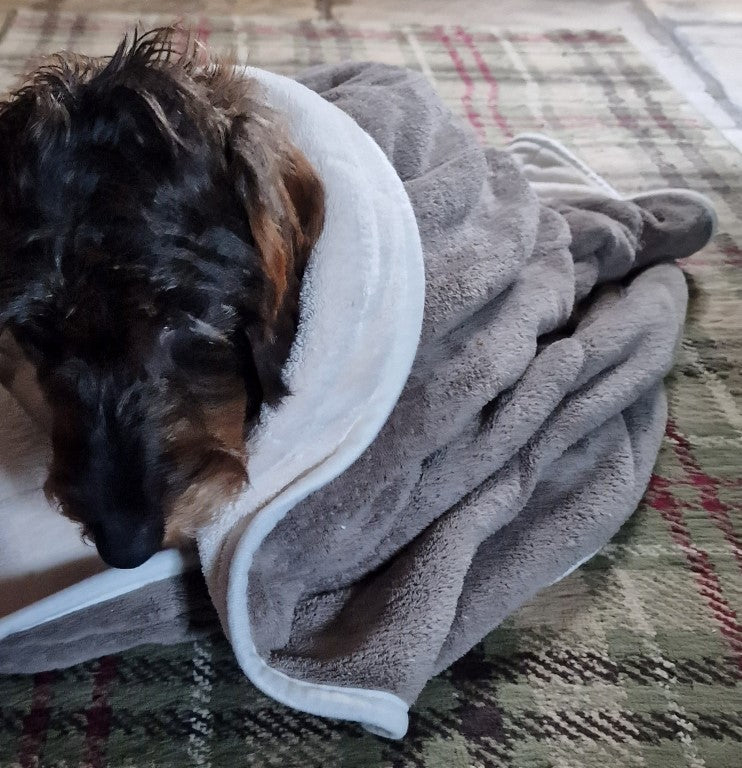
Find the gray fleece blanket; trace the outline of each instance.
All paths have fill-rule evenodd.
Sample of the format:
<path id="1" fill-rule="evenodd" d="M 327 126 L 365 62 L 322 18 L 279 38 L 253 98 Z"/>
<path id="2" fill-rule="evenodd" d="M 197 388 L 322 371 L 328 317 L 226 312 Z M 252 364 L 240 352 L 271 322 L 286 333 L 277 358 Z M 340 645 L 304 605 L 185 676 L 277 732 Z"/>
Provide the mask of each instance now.
<path id="1" fill-rule="evenodd" d="M 597 552 L 634 511 L 647 485 L 665 427 L 666 405 L 662 380 L 671 368 L 686 309 L 686 283 L 675 262 L 704 246 L 712 234 L 713 212 L 700 196 L 666 191 L 623 200 L 577 161 L 536 138 L 521 138 L 503 151 L 480 147 L 471 131 L 451 115 L 422 75 L 380 65 L 349 64 L 308 70 L 299 80 L 353 117 L 375 139 L 401 177 L 415 211 L 424 250 L 427 292 L 422 336 L 414 366 L 398 403 L 378 437 L 348 471 L 294 507 L 267 537 L 253 559 L 248 600 L 255 647 L 266 665 L 292 679 L 327 687 L 348 690 L 347 706 L 328 709 L 277 696 L 292 706 L 358 721 L 387 735 L 402 736 L 406 727 L 405 710 L 430 678 L 451 664 L 523 603 Z M 158 582 L 117 599 L 12 636 L 0 642 L 0 671 L 15 672 L 62 666 L 145 642 L 176 642 L 214 629 L 215 616 L 199 573 Z M 354 706 L 356 692 L 384 692 L 373 709 Z"/>

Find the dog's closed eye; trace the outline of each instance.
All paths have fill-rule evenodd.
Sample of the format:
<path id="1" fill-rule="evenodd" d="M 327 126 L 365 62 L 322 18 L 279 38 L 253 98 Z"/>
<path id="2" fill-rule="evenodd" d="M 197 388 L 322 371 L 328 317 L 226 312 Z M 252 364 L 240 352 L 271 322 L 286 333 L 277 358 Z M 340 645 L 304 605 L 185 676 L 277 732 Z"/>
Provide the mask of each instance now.
<path id="1" fill-rule="evenodd" d="M 209 335 L 194 333 L 191 329 L 175 331 L 171 340 L 170 353 L 175 364 L 184 370 L 196 374 L 212 374 L 217 375 L 228 371 L 234 363 L 235 357 L 235 350 L 230 341 L 216 331 Z"/>
<path id="2" fill-rule="evenodd" d="M 166 344 L 165 355 L 168 361 L 162 371 L 163 376 L 181 386 L 202 405 L 218 406 L 221 402 L 230 401 L 241 396 L 244 400 L 245 385 L 239 353 L 235 345 L 222 335 L 215 332 L 207 335 L 196 333 L 191 327 L 170 331 Z"/>

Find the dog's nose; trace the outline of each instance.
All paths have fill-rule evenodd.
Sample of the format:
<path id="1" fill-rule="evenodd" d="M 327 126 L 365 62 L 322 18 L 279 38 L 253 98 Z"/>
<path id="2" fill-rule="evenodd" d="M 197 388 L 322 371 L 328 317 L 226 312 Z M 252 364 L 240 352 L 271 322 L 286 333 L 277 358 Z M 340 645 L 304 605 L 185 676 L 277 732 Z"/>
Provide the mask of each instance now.
<path id="1" fill-rule="evenodd" d="M 145 562 L 153 555 L 162 548 L 163 530 L 162 525 L 150 520 L 133 522 L 113 515 L 104 521 L 93 525 L 92 532 L 96 547 L 102 559 L 109 565 L 116 568 L 129 569 L 137 567 Z"/>

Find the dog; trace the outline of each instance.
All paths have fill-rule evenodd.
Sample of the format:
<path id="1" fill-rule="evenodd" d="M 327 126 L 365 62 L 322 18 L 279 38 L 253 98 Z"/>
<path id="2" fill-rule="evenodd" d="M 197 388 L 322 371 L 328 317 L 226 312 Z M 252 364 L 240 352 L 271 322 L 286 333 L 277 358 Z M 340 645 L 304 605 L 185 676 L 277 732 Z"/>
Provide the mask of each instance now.
<path id="1" fill-rule="evenodd" d="M 279 116 L 263 103 L 258 89 L 227 60 L 216 60 L 175 28 L 162 28 L 125 39 L 110 58 L 98 59 L 63 53 L 44 61 L 0 107 L 0 380 L 51 436 L 51 461 L 44 491 L 65 516 L 76 522 L 107 564 L 121 568 L 137 567 L 162 547 L 186 541 L 249 481 L 245 440 L 263 405 L 275 406 L 288 394 L 281 373 L 296 334 L 302 275 L 324 223 L 324 192 L 318 174 L 289 138 Z"/>

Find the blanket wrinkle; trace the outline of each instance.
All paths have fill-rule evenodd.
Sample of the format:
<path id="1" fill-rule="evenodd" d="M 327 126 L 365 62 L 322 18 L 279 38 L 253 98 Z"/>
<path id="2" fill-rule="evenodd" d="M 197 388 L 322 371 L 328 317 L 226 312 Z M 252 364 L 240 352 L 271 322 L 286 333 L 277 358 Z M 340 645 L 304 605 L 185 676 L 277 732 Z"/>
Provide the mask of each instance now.
<path id="1" fill-rule="evenodd" d="M 409 481 L 416 489 L 407 495 L 399 488 L 399 498 L 406 502 L 407 516 L 401 507 L 388 508 L 369 518 L 375 524 L 379 519 L 394 520 L 397 534 L 403 529 L 405 539 L 414 540 L 432 523 L 440 517 L 441 508 L 462 498 L 462 488 L 479 478 L 466 477 L 467 457 L 458 454 L 455 466 L 455 476 L 433 477 L 430 472 L 430 467 L 446 463 L 459 445 L 446 444 L 488 401 L 523 377 L 534 355 L 536 337 L 564 323 L 570 313 L 575 296 L 574 292 L 556 291 L 562 301 L 550 317 L 548 309 L 551 305 L 548 296 L 538 291 L 546 286 L 552 286 L 557 276 L 569 275 L 569 270 L 555 269 L 550 273 L 541 271 L 548 262 L 536 247 L 514 259 L 512 278 L 499 290 L 498 296 L 506 290 L 508 295 L 499 303 L 504 308 L 501 313 L 495 312 L 489 337 L 477 327 L 472 334 L 470 348 L 463 342 L 453 349 L 450 344 L 437 349 L 429 347 L 432 334 L 426 335 L 426 330 L 436 321 L 431 316 L 437 308 L 432 304 L 441 294 L 428 276 L 428 294 L 431 298 L 426 306 L 426 319 L 421 347 L 408 389 L 402 396 L 395 412 L 377 441 L 350 471 L 336 482 L 344 487 L 367 488 L 362 481 L 379 461 L 382 455 L 373 450 L 378 445 L 399 450 L 406 448 L 400 466 L 415 460 L 415 446 L 424 445 L 427 450 L 436 449 L 438 460 L 430 462 L 425 469 L 418 469 L 416 477 L 425 476 L 425 483 Z M 664 292 L 652 286 L 651 298 L 644 294 L 642 300 L 658 308 L 657 315 L 646 311 L 642 304 L 637 309 L 638 325 L 631 326 L 625 335 L 613 340 L 613 328 L 620 328 L 630 310 L 624 304 L 597 328 L 609 335 L 594 342 L 586 333 L 594 321 L 590 314 L 583 322 L 582 350 L 587 356 L 573 382 L 574 387 L 584 387 L 606 367 L 614 367 L 613 379 L 603 386 L 595 386 L 593 393 L 596 405 L 604 409 L 599 425 L 609 422 L 614 413 L 631 405 L 636 390 L 659 379 L 671 364 L 675 336 L 679 333 L 681 316 L 684 311 L 684 300 L 674 278 L 663 274 L 662 287 L 668 280 L 673 288 Z M 592 237 L 584 238 L 590 248 L 583 244 L 578 254 L 559 252 L 559 244 L 550 249 L 557 252 L 557 264 L 574 263 L 575 259 L 593 258 L 596 266 L 591 279 L 583 282 L 577 298 L 585 298 L 595 287 L 627 276 L 634 268 L 636 259 L 644 256 L 636 251 L 639 241 L 638 223 L 645 221 L 638 206 L 625 201 L 612 201 L 599 196 L 595 201 L 585 203 L 585 213 L 593 230 Z M 642 326 L 651 320 L 663 327 L 668 316 L 672 321 L 667 334 L 660 334 L 657 347 L 642 356 L 642 365 L 654 358 L 645 375 L 641 376 L 642 368 L 626 372 L 627 364 L 621 356 L 630 359 L 635 354 L 639 339 L 647 335 L 647 329 Z M 392 546 L 399 547 L 399 541 L 391 546 L 389 531 L 385 535 L 375 538 L 378 548 L 349 573 L 344 574 L 340 581 L 348 583 L 377 568 L 393 554 Z M 412 435 L 420 429 L 419 419 L 409 418 L 405 410 L 413 411 L 415 403 L 425 403 L 424 409 L 436 414 L 435 428 L 424 423 L 425 435 L 433 442 L 411 440 Z M 301 526 L 301 517 L 310 522 L 316 520 L 318 512 L 305 508 L 301 514 L 291 515 L 291 523 L 287 519 L 280 527 L 299 526 L 290 536 L 295 540 L 302 540 L 307 532 Z M 620 374 L 625 374 L 633 388 L 628 400 L 621 399 L 611 387 Z M 502 362 L 502 367 L 488 366 L 493 358 L 478 360 L 475 350 L 480 339 L 484 346 L 497 350 L 497 361 Z M 559 220 L 561 228 L 571 220 L 552 211 L 544 215 L 539 210 L 539 218 L 532 220 L 533 231 L 537 232 L 542 218 Z M 538 277 L 543 279 L 539 287 L 530 281 L 522 263 L 527 259 L 537 265 Z M 548 245 L 559 241 L 544 222 L 545 230 L 538 244 L 549 253 Z M 563 406 L 566 415 L 560 423 L 550 413 L 552 430 L 568 427 L 566 423 L 576 415 Z M 554 370 L 533 370 L 531 374 L 536 380 L 553 382 Z M 583 430 L 596 426 L 596 408 L 589 410 L 583 422 Z M 291 557 L 283 561 L 291 564 L 291 572 L 302 573 L 302 561 Z M 451 361 L 451 373 L 435 370 L 435 362 L 441 360 Z M 535 325 L 527 326 L 527 313 L 534 305 L 538 306 Z M 288 532 L 276 530 L 265 543 L 266 548 L 270 548 L 272 535 L 283 543 Z M 457 395 L 465 393 L 469 395 L 477 391 L 480 398 L 476 408 L 472 403 L 476 398 L 458 400 Z M 551 458 L 568 449 L 570 443 L 551 442 L 557 452 Z M 432 272 L 436 254 L 426 253 L 426 265 Z M 440 507 L 430 506 L 431 495 L 424 492 L 433 490 Z M 457 365 L 459 359 L 467 361 L 468 369 L 464 375 Z M 362 494 L 356 492 L 348 500 L 351 505 L 359 503 Z M 322 580 L 314 586 L 319 590 L 330 587 L 332 583 Z M 533 466 L 525 462 L 521 465 L 527 474 L 533 472 Z M 595 306 L 606 312 L 611 307 L 604 301 Z M 460 304 L 471 309 L 470 297 L 466 296 Z M 488 466 L 488 470 L 497 470 L 499 464 L 493 460 Z M 515 364 L 519 351 L 524 351 L 521 365 Z M 450 498 L 440 491 L 444 485 L 451 491 Z M 500 166 L 512 163 L 512 158 L 502 158 Z M 338 94 L 333 102 L 342 104 L 343 94 Z M 364 514 L 355 506 L 352 512 L 362 518 Z M 425 202 L 413 198 L 413 205 L 422 206 Z M 525 286 L 522 295 L 518 296 L 518 288 L 521 283 Z M 507 251 L 504 259 L 494 259 L 495 264 L 507 260 Z M 593 344 L 597 348 L 598 354 L 590 354 Z M 556 389 L 555 399 L 565 396 Z M 570 239 L 562 237 L 562 249 Z M 283 652 L 280 663 L 288 664 Z M 413 518 L 409 521 L 410 527 L 405 529 L 406 518 Z M 332 495 L 329 486 L 322 494 Z M 632 299 L 632 295 L 623 297 L 626 303 Z M 511 428 L 515 431 L 521 426 L 519 422 Z M 526 490 L 532 493 L 533 481 Z M 342 542 L 335 542 L 340 549 L 344 546 Z M 438 376 L 445 376 L 442 386 Z M 511 375 L 505 379 L 502 372 L 506 372 Z M 523 410 L 532 413 L 530 405 Z M 272 576 L 281 577 L 281 570 Z M 343 92 L 347 94 L 351 91 L 347 87 Z M 455 314 L 448 309 L 448 317 Z M 405 425 L 413 425 L 405 432 Z M 450 416 L 450 411 L 455 411 L 456 416 Z M 424 220 L 424 212 L 418 220 Z M 668 344 L 668 336 L 674 339 Z M 390 462 L 381 462 L 389 467 Z M 359 484 L 352 482 L 357 477 Z M 494 261 L 489 250 L 490 261 Z M 630 226 L 623 224 L 626 219 Z M 556 356 L 563 354 L 560 349 Z"/>
<path id="2" fill-rule="evenodd" d="M 292 506 L 261 539 L 252 556 L 245 593 L 236 595 L 249 618 L 247 634 L 234 633 L 220 616 L 242 666 L 255 683 L 286 704 L 323 715 L 354 720 L 386 736 L 401 736 L 406 728 L 406 710 L 427 683 L 538 592 L 556 582 L 601 549 L 634 511 L 648 484 L 668 415 L 662 380 L 672 367 L 686 312 L 687 290 L 683 273 L 674 262 L 702 248 L 713 234 L 716 216 L 705 198 L 692 192 L 660 190 L 626 199 L 558 143 L 535 135 L 516 137 L 505 150 L 481 147 L 471 129 L 452 116 L 423 75 L 384 65 L 350 63 L 307 69 L 297 80 L 351 117 L 376 141 L 402 181 L 418 225 L 425 261 L 425 299 L 422 332 L 410 375 L 382 429 L 348 469 Z M 159 642 L 193 636 L 180 617 L 189 615 L 174 578 L 103 605 L 74 616 L 0 641 L 0 650 L 14 653 L 15 663 L 0 662 L 0 669 L 74 663 L 93 649 L 80 647 L 80 638 L 93 636 L 105 609 L 121 615 L 93 644 L 100 653 L 138 642 L 124 631 L 125 617 L 156 621 Z M 228 554 L 204 575 L 213 596 L 223 591 L 234 558 Z M 259 511 L 234 528 L 233 549 L 260 519 Z"/>

